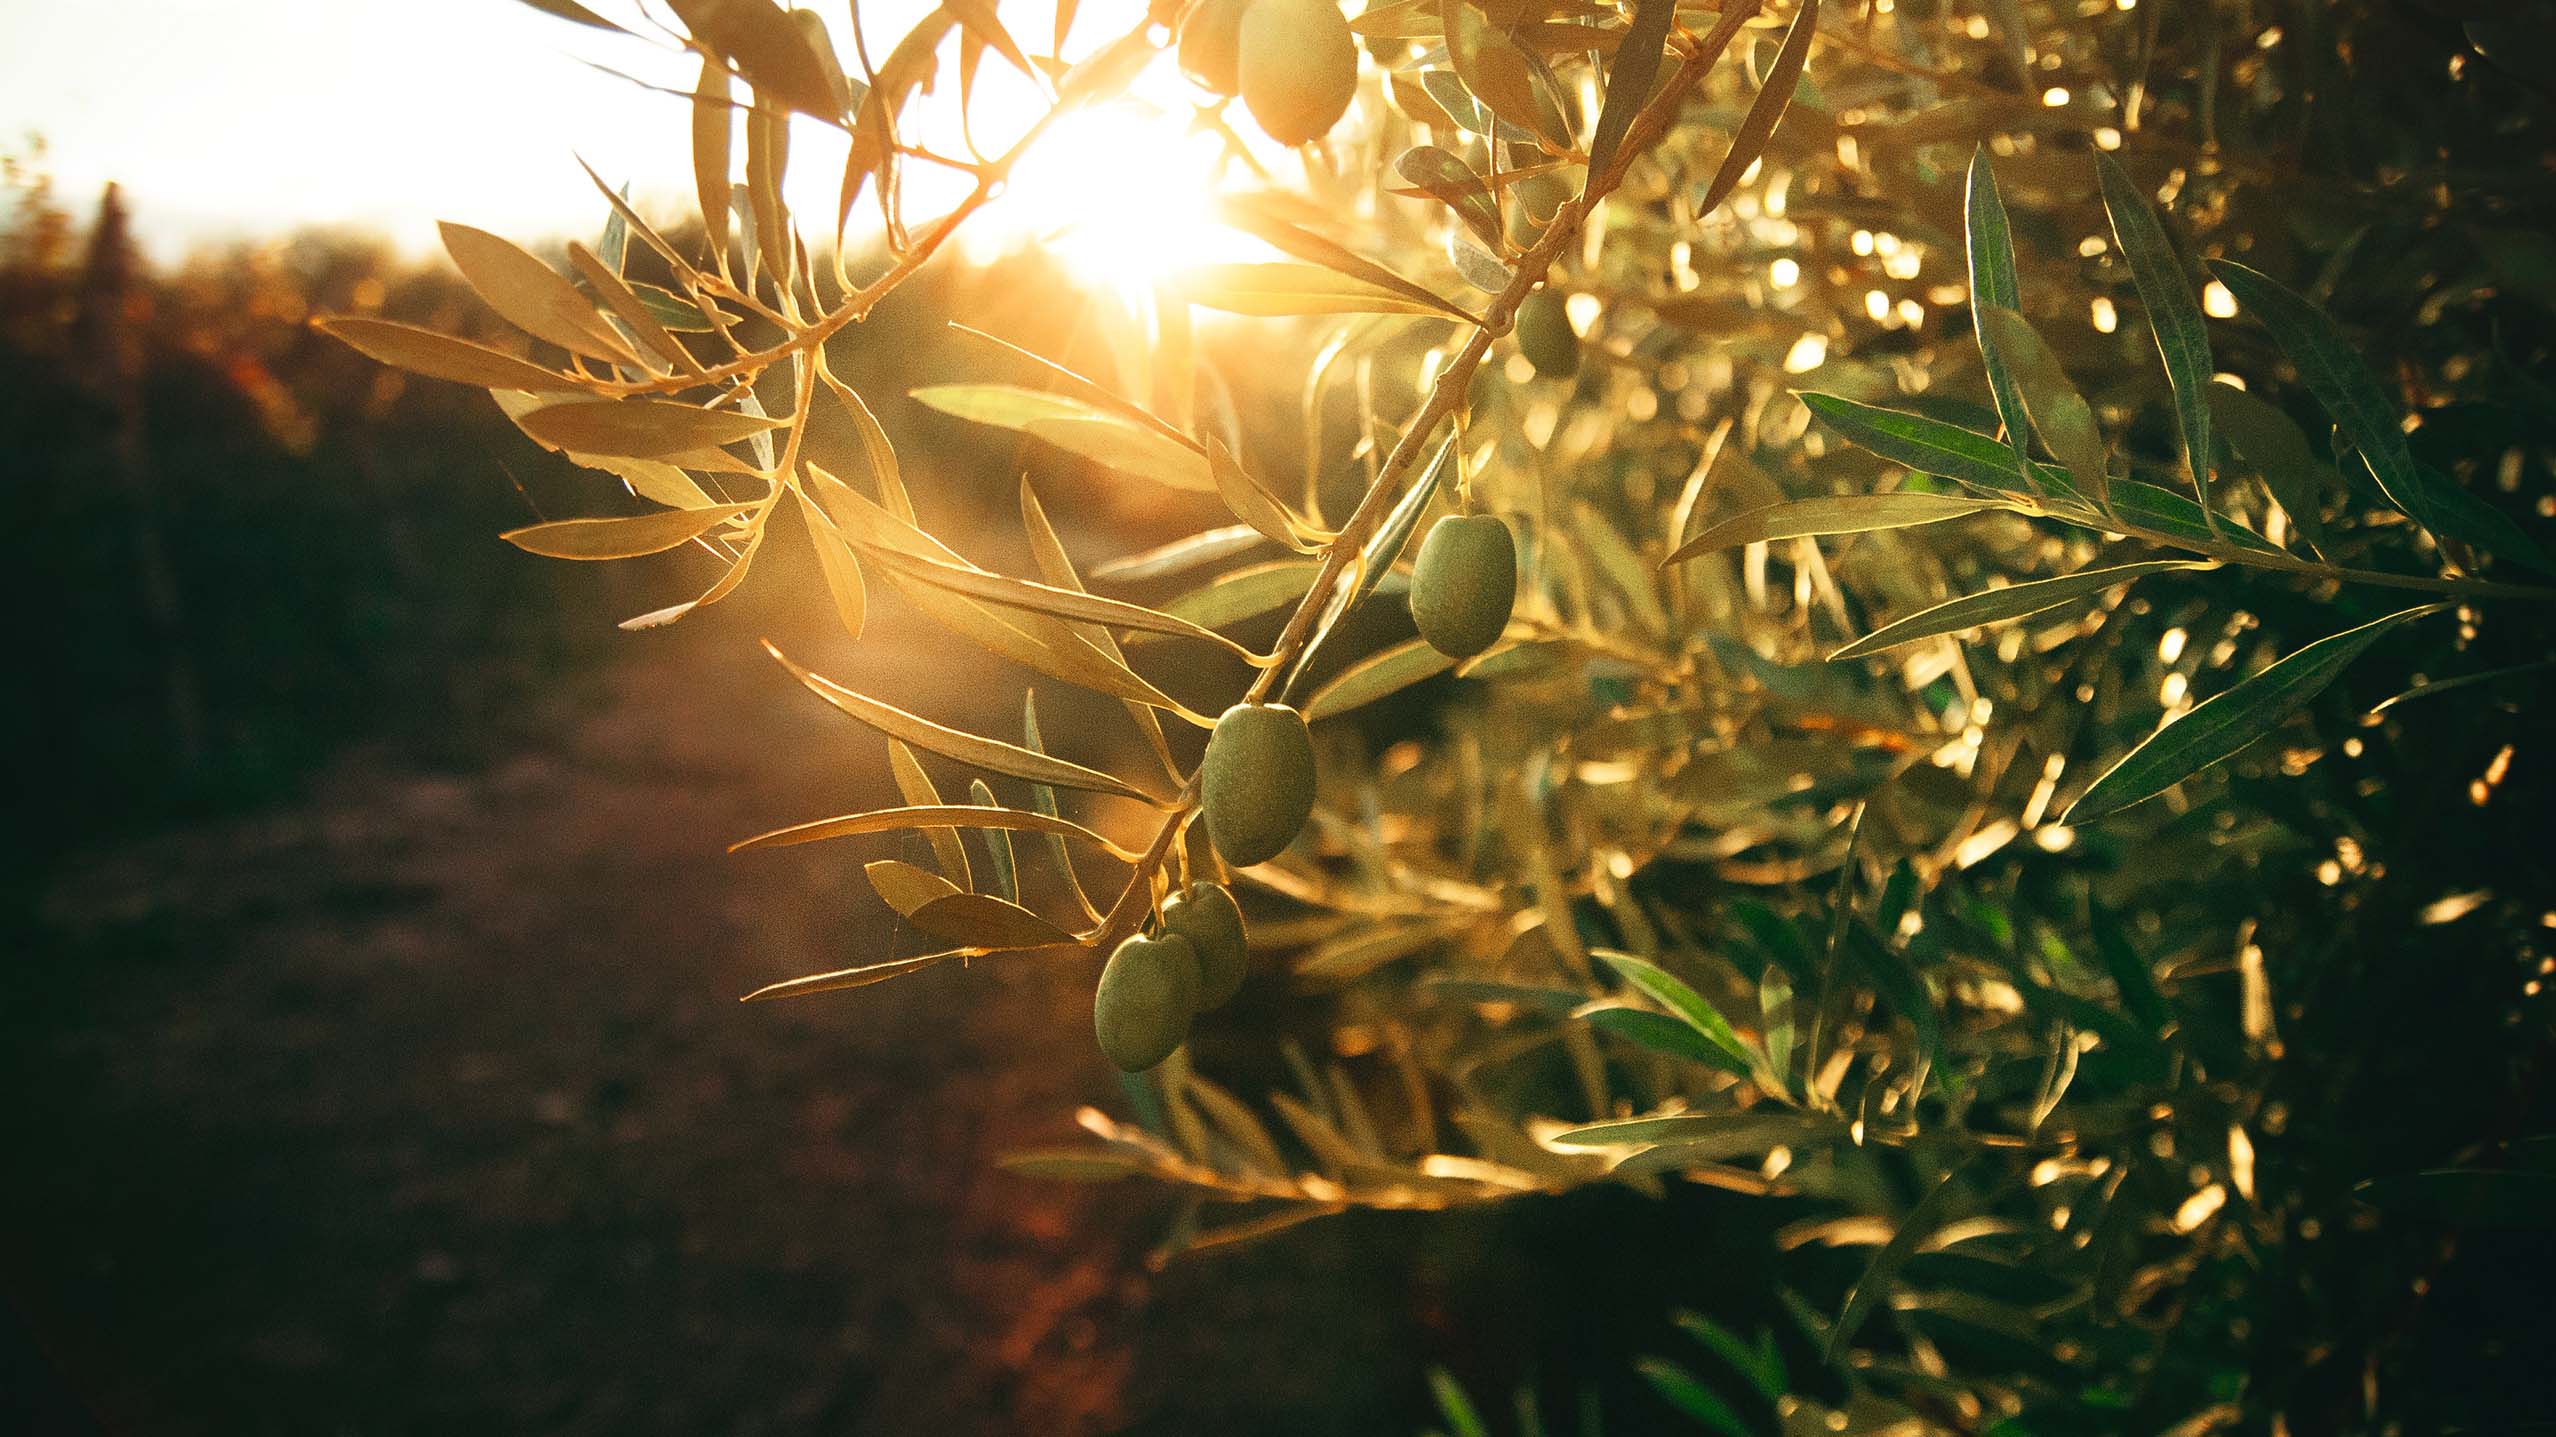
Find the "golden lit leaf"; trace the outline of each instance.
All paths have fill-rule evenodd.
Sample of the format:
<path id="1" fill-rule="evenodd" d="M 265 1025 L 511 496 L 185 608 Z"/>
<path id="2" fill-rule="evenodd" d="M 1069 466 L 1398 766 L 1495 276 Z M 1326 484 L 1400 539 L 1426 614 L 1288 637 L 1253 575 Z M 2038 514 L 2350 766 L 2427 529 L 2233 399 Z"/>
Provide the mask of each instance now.
<path id="1" fill-rule="evenodd" d="M 502 237 L 448 220 L 439 226 L 446 251 L 476 293 L 502 318 L 528 334 L 585 357 L 638 366 L 637 355 L 568 280 L 535 257 Z"/>
<path id="2" fill-rule="evenodd" d="M 888 742 L 892 777 L 909 806 L 936 807 L 943 803 L 936 787 L 908 745 L 892 737 Z M 945 877 L 961 890 L 972 888 L 973 878 L 965 847 L 954 827 L 938 826 L 922 830 Z"/>
<path id="3" fill-rule="evenodd" d="M 553 521 L 505 532 L 501 538 L 528 552 L 556 558 L 583 560 L 610 560 L 658 553 L 684 544 L 726 521 L 749 512 L 755 506 L 739 504 L 700 509 L 683 509 L 626 517 Z"/>
<path id="4" fill-rule="evenodd" d="M 1062 788 L 1116 795 L 1161 807 L 1164 801 L 1113 776 L 1043 754 L 946 727 L 869 698 L 798 666 L 767 641 L 764 647 L 813 692 L 851 716 L 889 736 L 989 771 Z"/>
<path id="5" fill-rule="evenodd" d="M 1025 474 L 1020 484 L 1020 504 L 1024 525 L 1035 562 L 1051 586 L 1082 591 L 1084 586 Z M 1180 769 L 1173 759 L 1155 711 L 1148 705 L 1129 701 L 1124 706 L 1167 772 L 1177 777 Z M 1111 660 L 1123 662 L 1125 656 L 1107 630 L 1096 626 L 1083 626 L 1075 629 Z M 1033 737 L 1029 747 L 1044 752 L 1046 748 Z"/>
<path id="6" fill-rule="evenodd" d="M 1498 207 L 1484 178 L 1460 157 L 1436 146 L 1423 145 L 1404 152 L 1395 162 L 1396 171 L 1420 191 L 1446 204 L 1477 237 L 1496 251 L 1503 245 L 1503 232 Z"/>
<path id="7" fill-rule="evenodd" d="M 577 381 L 516 357 L 431 330 L 391 321 L 345 316 L 330 316 L 316 320 L 316 327 L 378 361 L 434 378 L 500 390 L 551 392 L 574 390 Z"/>
<path id="8" fill-rule="evenodd" d="M 706 230 L 707 246 L 716 266 L 724 273 L 730 228 L 730 169 L 732 158 L 734 113 L 728 72 L 715 58 L 705 57 L 693 99 L 691 133 L 697 201 Z"/>
<path id="9" fill-rule="evenodd" d="M 1295 224 L 1275 213 L 1270 201 L 1261 197 L 1232 197 L 1219 202 L 1218 213 L 1224 222 L 1255 236 L 1284 253 L 1381 290 L 1389 291 L 1452 318 L 1478 322 L 1474 316 L 1457 304 L 1335 242 Z"/>
<path id="10" fill-rule="evenodd" d="M 1321 567 L 1313 560 L 1279 560 L 1231 571 L 1164 604 L 1164 610 L 1207 627 L 1222 627 L 1265 614 L 1301 600 Z"/>
<path id="11" fill-rule="evenodd" d="M 866 617 L 866 589 L 856 555 L 820 509 L 802 496 L 801 508 L 819 564 L 821 574 L 847 635 L 857 639 L 864 629 Z"/>
<path id="12" fill-rule="evenodd" d="M 1467 90 L 1497 117 L 1536 136 L 1548 150 L 1559 153 L 1571 149 L 1569 127 L 1561 109 L 1526 54 L 1468 0 L 1441 0 L 1441 21 L 1450 62 Z"/>
<path id="13" fill-rule="evenodd" d="M 874 552 L 886 566 L 935 586 L 1007 608 L 1024 609 L 1058 619 L 1205 640 L 1226 649 L 1249 662 L 1256 658 L 1250 651 L 1219 634 L 1178 617 L 1074 589 L 1063 589 L 981 570 L 947 564 L 883 548 Z"/>
<path id="14" fill-rule="evenodd" d="M 909 915 L 926 904 L 962 891 L 938 875 L 898 860 L 876 860 L 864 866 L 865 875 L 882 900 L 902 915 Z"/>
<path id="15" fill-rule="evenodd" d="M 949 951 L 864 965 L 807 976 L 769 985 L 746 994 L 741 1001 L 754 1002 L 862 987 L 923 970 L 951 958 L 969 955 L 973 950 L 958 949 Z"/>
<path id="16" fill-rule="evenodd" d="M 1425 640 L 1414 638 L 1361 659 L 1318 690 L 1304 703 L 1304 716 L 1309 722 L 1345 713 L 1453 668 L 1457 661 L 1431 647 Z"/>
<path id="17" fill-rule="evenodd" d="M 753 86 L 759 99 L 828 119 L 839 119 L 837 97 L 803 30 L 772 0 L 669 0 L 670 6 L 701 45 L 734 63 L 737 73 Z"/>
<path id="18" fill-rule="evenodd" d="M 789 846 L 841 837 L 906 830 L 947 830 L 960 827 L 1006 832 L 1029 832 L 1081 839 L 1097 845 L 1125 862 L 1140 856 L 1079 823 L 1039 812 L 979 804 L 918 806 L 873 811 L 813 821 L 761 834 L 731 845 L 730 852 Z"/>
<path id="19" fill-rule="evenodd" d="M 1078 397 L 1004 384 L 962 384 L 917 388 L 912 398 L 942 412 L 971 421 L 1014 429 L 1101 464 L 1178 489 L 1213 493 L 1217 485 L 1203 455 L 1143 423 Z"/>
<path id="20" fill-rule="evenodd" d="M 572 242 L 569 247 L 570 261 L 612 313 L 646 346 L 690 372 L 697 373 L 699 367 L 668 330 L 663 319 L 615 272 L 582 243 Z"/>
<path id="21" fill-rule="evenodd" d="M 1274 542 L 1308 553 L 1318 547 L 1299 536 L 1302 526 L 1292 513 L 1247 472 L 1219 440 L 1209 439 L 1209 461 L 1220 492 L 1228 507 L 1250 527 Z"/>
<path id="22" fill-rule="evenodd" d="M 1718 207 L 1762 154 L 1797 90 L 1816 25 L 1819 0 L 1803 0 L 1750 108 L 1733 136 L 1731 146 L 1694 213 L 1706 216 Z"/>
<path id="23" fill-rule="evenodd" d="M 1237 314 L 1268 317 L 1348 313 L 1414 314 L 1448 318 L 1463 314 L 1443 302 L 1417 300 L 1395 291 L 1315 265 L 1295 263 L 1231 263 L 1196 266 L 1179 273 L 1178 288 L 1192 303 Z"/>
<path id="24" fill-rule="evenodd" d="M 794 250 L 789 214 L 783 195 L 789 148 L 789 123 L 787 113 L 759 106 L 746 114 L 747 139 L 746 190 L 753 220 L 754 241 L 765 270 L 788 287 L 788 277 L 794 273 Z"/>
<path id="25" fill-rule="evenodd" d="M 1020 905 L 985 894 L 959 893 L 931 901 L 905 916 L 919 928 L 940 938 L 986 951 L 996 951 L 1074 945 L 1077 937 Z"/>
<path id="26" fill-rule="evenodd" d="M 530 410 L 518 417 L 519 425 L 540 442 L 576 452 L 635 458 L 662 458 L 733 443 L 783 427 L 776 420 L 658 400 L 622 401 L 571 401 Z"/>

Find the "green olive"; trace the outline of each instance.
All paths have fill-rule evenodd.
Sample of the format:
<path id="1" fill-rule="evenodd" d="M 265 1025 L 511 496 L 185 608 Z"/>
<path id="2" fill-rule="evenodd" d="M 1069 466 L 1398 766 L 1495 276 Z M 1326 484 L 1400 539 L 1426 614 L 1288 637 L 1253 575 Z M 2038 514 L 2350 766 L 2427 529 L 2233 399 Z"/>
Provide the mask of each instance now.
<path id="1" fill-rule="evenodd" d="M 1153 938 L 1131 937 L 1120 944 L 1104 967 L 1094 998 L 1094 1029 L 1102 1053 L 1123 1072 L 1139 1072 L 1156 1066 L 1177 1049 L 1185 1038 L 1197 997 L 1198 959 L 1188 939 L 1169 934 Z"/>
<path id="2" fill-rule="evenodd" d="M 1323 137 L 1345 112 L 1357 88 L 1358 57 L 1353 35 L 1334 0 L 1251 0 L 1238 31 L 1236 72 L 1240 96 L 1263 130 L 1281 144 L 1298 145 Z"/>
<path id="3" fill-rule="evenodd" d="M 1177 56 L 1182 69 L 1205 88 L 1219 95 L 1232 96 L 1239 90 L 1238 61 L 1239 38 L 1243 17 L 1253 0 L 1204 0 L 1190 12 L 1181 28 Z"/>
<path id="4" fill-rule="evenodd" d="M 1425 538 L 1416 559 L 1409 600 L 1412 614 L 1423 638 L 1441 653 L 1460 660 L 1489 649 L 1505 629 L 1515 602 L 1517 566 L 1514 540 L 1506 525 L 1494 515 L 1452 515 L 1438 521 Z"/>
<path id="5" fill-rule="evenodd" d="M 1301 714 L 1286 705 L 1237 704 L 1218 718 L 1202 762 L 1202 807 L 1208 832 L 1218 853 L 1232 866 L 1247 867 L 1275 857 L 1293 841 L 1311 813 L 1316 781 L 1315 759 L 1309 733 Z"/>
<path id="6" fill-rule="evenodd" d="M 1550 288 L 1537 288 L 1522 301 L 1515 315 L 1514 332 L 1521 352 L 1529 359 L 1540 377 L 1566 379 L 1576 375 L 1580 362 L 1579 340 L 1568 316 L 1565 297 Z"/>
<path id="7" fill-rule="evenodd" d="M 1199 1009 L 1219 1007 L 1238 993 L 1248 970 L 1248 946 L 1243 918 L 1231 893 L 1223 885 L 1197 884 L 1163 903 L 1162 930 L 1186 938 L 1196 951 L 1200 973 Z"/>

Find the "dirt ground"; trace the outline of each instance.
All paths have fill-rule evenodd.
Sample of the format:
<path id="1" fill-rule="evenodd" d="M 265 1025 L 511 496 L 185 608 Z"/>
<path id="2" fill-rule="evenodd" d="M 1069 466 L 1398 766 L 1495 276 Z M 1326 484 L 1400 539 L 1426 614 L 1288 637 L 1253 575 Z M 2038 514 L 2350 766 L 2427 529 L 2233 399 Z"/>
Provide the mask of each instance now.
<path id="1" fill-rule="evenodd" d="M 471 771 L 432 771 L 375 748 L 346 754 L 285 806 L 124 842 L 76 858 L 44 884 L 0 1024 L 10 1176 L 0 1189 L 0 1427 L 32 1431 L 369 1433 L 406 1431 L 1014 1433 L 1410 1431 L 1422 1415 L 1414 1331 L 1428 1319 L 1395 1258 L 1409 1234 L 1386 1220 L 1319 1223 L 1272 1242 L 1147 1273 L 1141 1261 L 1172 1212 L 1154 1189 L 1057 1186 L 997 1170 L 1004 1150 L 1070 1137 L 1072 1109 L 1114 1091 L 1090 1040 L 1084 966 L 946 968 L 858 993 L 744 1007 L 735 998 L 764 981 L 918 946 L 869 895 L 857 863 L 895 849 L 837 844 L 729 858 L 724 843 L 775 824 L 878 803 L 889 792 L 880 743 L 792 686 L 753 646 L 751 626 L 713 619 L 634 639 L 548 734 Z M 931 683 L 947 641 L 891 628 L 864 639 L 856 663 L 889 693 Z"/>

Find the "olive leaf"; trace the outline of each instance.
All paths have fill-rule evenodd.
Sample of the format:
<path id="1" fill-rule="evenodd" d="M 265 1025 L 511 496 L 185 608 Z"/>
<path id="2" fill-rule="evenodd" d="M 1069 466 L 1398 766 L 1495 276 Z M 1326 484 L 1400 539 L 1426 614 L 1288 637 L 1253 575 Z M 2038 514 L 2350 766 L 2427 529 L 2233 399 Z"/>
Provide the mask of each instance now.
<path id="1" fill-rule="evenodd" d="M 572 378 L 479 344 L 399 322 L 350 316 L 326 316 L 315 321 L 316 327 L 377 361 L 429 377 L 498 390 L 537 392 L 570 391 L 577 386 Z"/>
<path id="2" fill-rule="evenodd" d="M 1810 45 L 1816 31 L 1818 0 L 1802 0 L 1760 88 L 1697 207 L 1697 214 L 1710 214 L 1733 192 L 1750 167 L 1759 159 L 1790 104 L 1801 81 Z"/>
<path id="3" fill-rule="evenodd" d="M 839 119 L 836 95 L 803 30 L 772 0 L 667 0 L 670 7 L 703 48 L 732 62 L 737 72 L 762 98 L 825 119 Z"/>
<path id="4" fill-rule="evenodd" d="M 1461 158 L 1437 146 L 1421 145 L 1406 151 L 1395 161 L 1395 170 L 1417 190 L 1448 206 L 1467 227 L 1496 253 L 1504 243 L 1498 207 L 1484 178 Z"/>
<path id="5" fill-rule="evenodd" d="M 860 694 L 801 667 L 766 640 L 764 648 L 806 687 L 839 709 L 888 736 L 995 773 L 1062 788 L 1116 795 L 1161 807 L 1164 801 L 1114 776 L 998 741 L 943 726 Z"/>
<path id="6" fill-rule="evenodd" d="M 1308 697 L 1302 712 L 1309 722 L 1346 713 L 1453 668 L 1457 661 L 1435 649 L 1424 640 L 1415 638 L 1389 647 L 1357 661 Z"/>
<path id="7" fill-rule="evenodd" d="M 489 232 L 446 220 L 438 226 L 447 252 L 473 290 L 504 320 L 534 337 L 588 358 L 637 367 L 638 356 L 564 276 L 511 242 Z"/>
<path id="8" fill-rule="evenodd" d="M 784 427 L 778 420 L 659 400 L 578 400 L 531 409 L 517 417 L 520 425 L 538 441 L 571 451 L 627 458 L 663 458 L 734 443 Z"/>
<path id="9" fill-rule="evenodd" d="M 1975 317 L 1983 333 L 1993 332 L 2031 427 L 2067 469 L 2078 492 L 2100 499 L 2107 487 L 2106 444 L 2091 408 L 2066 376 L 2055 355 L 2037 331 L 2018 312 L 1995 304 L 1975 304 Z"/>
<path id="10" fill-rule="evenodd" d="M 750 504 L 732 504 L 693 509 L 678 509 L 625 517 L 559 520 L 506 531 L 499 537 L 528 552 L 549 557 L 579 560 L 611 560 L 649 555 L 678 547 L 729 520 L 745 515 L 757 506 Z"/>
<path id="11" fill-rule="evenodd" d="M 885 859 L 864 864 L 864 872 L 874 891 L 892 908 L 902 915 L 907 915 L 930 902 L 963 891 L 941 876 L 899 860 Z"/>
<path id="12" fill-rule="evenodd" d="M 720 272 L 726 272 L 731 215 L 729 174 L 732 160 L 734 115 L 729 72 L 715 57 L 705 56 L 693 95 L 690 132 L 697 205 L 704 223 L 707 248 Z"/>
<path id="13" fill-rule="evenodd" d="M 768 985 L 745 994 L 740 1001 L 753 1002 L 859 988 L 924 970 L 949 959 L 972 955 L 978 950 L 963 948 L 913 957 L 886 961 L 815 974 Z"/>
<path id="14" fill-rule="evenodd" d="M 888 740 L 891 774 L 896 786 L 910 807 L 941 807 L 940 793 L 910 747 L 899 739 Z M 936 863 L 948 881 L 961 890 L 973 888 L 972 869 L 955 826 L 925 826 L 922 832 L 934 853 Z"/>
<path id="15" fill-rule="evenodd" d="M 1142 552 L 1099 564 L 1090 571 L 1094 579 L 1132 583 L 1174 576 L 1251 550 L 1265 538 L 1250 526 L 1236 525 L 1203 531 Z"/>
<path id="16" fill-rule="evenodd" d="M 1191 266 L 1175 276 L 1178 289 L 1192 303 L 1237 314 L 1266 317 L 1356 313 L 1408 314 L 1457 319 L 1468 318 L 1464 310 L 1436 298 L 1416 299 L 1394 288 L 1314 264 L 1275 262 L 1243 262 Z"/>
<path id="17" fill-rule="evenodd" d="M 1661 63 L 1665 41 L 1677 7 L 1674 0 L 1635 0 L 1630 28 L 1607 68 L 1604 101 L 1588 147 L 1588 173 L 1593 180 L 1602 175 L 1638 113 L 1650 100 Z"/>
<path id="18" fill-rule="evenodd" d="M 2146 561 L 2081 571 L 2057 577 L 1995 588 L 1957 598 L 1888 624 L 1828 655 L 1832 661 L 1862 657 L 1919 640 L 2033 615 L 2151 573 L 2210 567 L 2198 561 Z"/>
<path id="19" fill-rule="evenodd" d="M 1104 465 L 1181 490 L 1216 493 L 1217 484 L 1203 452 L 1119 411 L 1077 396 L 996 383 L 927 386 L 911 391 L 913 398 L 931 408 L 969 421 L 1013 429 Z"/>
<path id="20" fill-rule="evenodd" d="M 2096 164 L 2101 192 L 2120 249 L 2129 266 L 2169 379 L 2187 460 L 2202 509 L 2211 510 L 2212 406 L 2208 398 L 2214 367 L 2204 318 L 2179 260 L 2148 200 L 2109 153 L 2097 150 Z"/>
<path id="21" fill-rule="evenodd" d="M 2435 535 L 2447 532 L 2442 525 L 2456 522 L 2444 514 L 2421 479 L 2399 419 L 2401 407 L 2390 401 L 2373 372 L 2324 310 L 2258 271 L 2233 261 L 2212 259 L 2208 267 L 2240 303 L 2263 323 L 2356 452 L 2389 503 Z"/>
<path id="22" fill-rule="evenodd" d="M 1905 490 L 1901 492 L 1816 497 L 1767 506 L 1725 519 L 1687 540 L 1660 562 L 1662 568 L 1713 551 L 1756 542 L 1905 528 L 2014 507 L 2003 500 Z"/>
<path id="23" fill-rule="evenodd" d="M 1271 540 L 1301 552 L 1312 552 L 1320 546 L 1299 534 L 1306 526 L 1280 501 L 1246 471 L 1219 439 L 1208 440 L 1208 456 L 1212 473 L 1227 507 L 1251 528 Z"/>
<path id="24" fill-rule="evenodd" d="M 2028 420 L 2022 396 L 1997 330 L 1983 318 L 1991 307 L 2020 310 L 2019 284 L 2009 222 L 1983 142 L 1975 149 L 1968 169 L 1965 192 L 1965 219 L 1970 289 L 1974 322 L 1995 409 L 2012 453 L 2011 468 L 2021 476 L 2027 489 L 2037 488 L 2037 467 L 2028 454 Z"/>
<path id="25" fill-rule="evenodd" d="M 1567 122 L 1556 99 L 1543 85 L 1528 57 L 1470 0 L 1440 0 L 1440 18 L 1449 60 L 1467 90 L 1497 117 L 1533 134 L 1548 151 L 1559 153 L 1572 148 Z"/>
<path id="26" fill-rule="evenodd" d="M 2408 620 L 2439 612 L 2449 605 L 2435 604 L 2406 609 L 2307 645 L 2197 707 L 2152 735 L 2105 773 L 2061 815 L 2064 823 L 2088 822 L 2151 798 L 2198 772 L 2232 756 L 2269 732 L 2323 690 L 2379 638 Z"/>
<path id="27" fill-rule="evenodd" d="M 1849 1291 L 1836 1321 L 1828 1330 L 1822 1360 L 1834 1364 L 1863 1322 L 1888 1294 L 1905 1262 L 1916 1252 L 1920 1243 L 1939 1228 L 1945 1212 L 1954 1199 L 1957 1171 L 1941 1178 L 1898 1224 L 1889 1240 L 1881 1245 Z"/>
<path id="28" fill-rule="evenodd" d="M 1211 628 L 1227 627 L 1290 605 L 1301 599 L 1320 567 L 1318 561 L 1288 558 L 1227 571 L 1199 587 L 1181 594 L 1162 605 L 1165 612 Z"/>
<path id="29" fill-rule="evenodd" d="M 1268 200 L 1254 195 L 1220 198 L 1215 212 L 1224 223 L 1257 237 L 1281 252 L 1378 289 L 1390 291 L 1445 316 L 1480 324 L 1480 320 L 1464 308 L 1391 270 L 1278 215 Z"/>
<path id="30" fill-rule="evenodd" d="M 1748 1071 L 1754 1071 L 1763 1059 L 1739 1037 L 1722 1013 L 1685 982 L 1655 964 L 1630 954 L 1594 949 L 1590 955 L 1603 961 L 1630 985 L 1662 1007 Z"/>
<path id="31" fill-rule="evenodd" d="M 1059 588 L 885 548 L 873 550 L 879 561 L 897 572 L 947 590 L 1003 607 L 1023 609 L 1053 618 L 1201 640 L 1215 644 L 1250 663 L 1258 660 L 1250 650 L 1222 635 L 1175 615 L 1073 589 Z"/>

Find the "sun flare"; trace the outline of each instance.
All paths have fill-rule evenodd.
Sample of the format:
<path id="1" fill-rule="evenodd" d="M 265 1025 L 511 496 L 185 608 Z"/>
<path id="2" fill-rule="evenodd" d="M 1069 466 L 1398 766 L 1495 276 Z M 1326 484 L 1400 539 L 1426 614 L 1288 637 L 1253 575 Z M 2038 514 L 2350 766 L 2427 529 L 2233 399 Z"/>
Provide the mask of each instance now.
<path id="1" fill-rule="evenodd" d="M 1235 257 L 1250 248 L 1248 241 L 1215 218 L 1213 198 L 1225 162 L 1218 137 L 1192 127 L 1182 109 L 1125 103 L 1077 112 L 1058 122 L 1024 159 L 1013 183 L 986 212 L 988 237 L 999 249 L 1041 248 L 1084 282 L 1130 294 L 1142 292 L 1187 265 Z"/>

